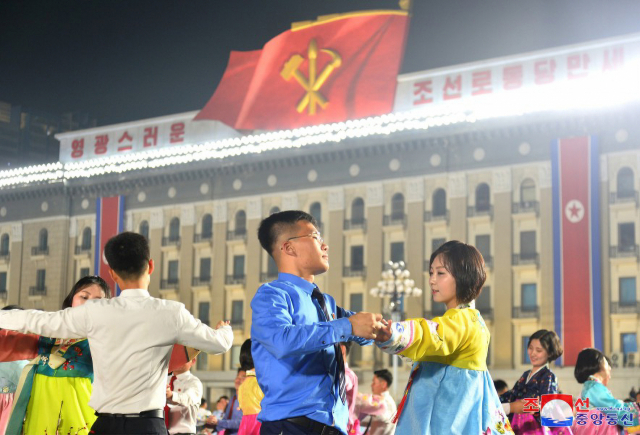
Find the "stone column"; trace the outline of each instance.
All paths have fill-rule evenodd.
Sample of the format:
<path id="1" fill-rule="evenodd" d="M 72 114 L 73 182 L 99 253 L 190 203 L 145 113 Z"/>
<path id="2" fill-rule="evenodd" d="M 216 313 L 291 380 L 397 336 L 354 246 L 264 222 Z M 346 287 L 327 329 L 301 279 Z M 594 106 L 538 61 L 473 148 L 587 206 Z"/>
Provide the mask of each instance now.
<path id="1" fill-rule="evenodd" d="M 384 250 L 383 243 L 383 230 L 382 226 L 384 213 L 383 188 L 381 183 L 367 185 L 367 193 L 365 202 L 367 223 L 366 242 L 367 249 L 365 254 L 367 271 L 366 286 L 364 298 L 365 302 L 364 307 L 365 311 L 380 313 L 382 312 L 383 301 L 380 298 L 372 296 L 368 290 L 376 286 L 381 277 Z M 374 366 L 376 369 L 382 366 L 382 353 L 376 348 L 374 351 Z"/>
<path id="2" fill-rule="evenodd" d="M 262 218 L 262 200 L 260 197 L 252 198 L 247 201 L 247 223 L 246 278 L 245 294 L 244 313 L 244 330 L 245 336 L 249 337 L 252 321 L 252 313 L 250 304 L 260 284 L 261 260 L 263 254 L 262 249 L 257 236 L 257 232 Z M 265 251 L 264 255 L 267 255 Z"/>
<path id="3" fill-rule="evenodd" d="M 185 205 L 181 207 L 180 223 L 181 227 L 180 231 L 181 237 L 181 241 L 179 249 L 180 254 L 179 287 L 178 291 L 180 302 L 184 303 L 188 310 L 193 313 L 196 309 L 193 305 L 192 281 L 194 269 L 194 253 L 193 244 L 195 229 L 195 209 L 193 205 Z"/>
<path id="4" fill-rule="evenodd" d="M 407 207 L 408 209 L 406 237 L 407 243 L 407 247 L 406 251 L 407 255 L 405 262 L 413 280 L 415 281 L 415 287 L 419 288 L 423 290 L 423 294 L 420 298 L 414 297 L 405 298 L 404 305 L 407 317 L 423 317 L 422 308 L 424 305 L 424 299 L 428 293 L 425 289 L 423 266 L 425 253 L 424 242 L 424 211 L 425 207 L 424 202 L 424 182 L 423 178 L 416 178 L 407 181 L 406 186 Z"/>
<path id="5" fill-rule="evenodd" d="M 160 287 L 162 276 L 162 240 L 164 232 L 164 215 L 162 209 L 154 209 L 151 213 L 149 236 L 150 252 L 151 258 L 154 262 L 155 269 L 150 278 L 149 292 L 152 297 L 160 297 Z"/>
<path id="6" fill-rule="evenodd" d="M 450 240 L 454 240 L 465 241 L 467 237 L 467 184 L 465 173 L 450 173 L 448 181 L 448 189 L 450 217 L 449 224 L 449 228 Z"/>
<path id="7" fill-rule="evenodd" d="M 511 171 L 509 167 L 493 171 L 493 205 L 494 209 L 493 218 L 494 250 L 493 282 L 494 316 L 494 330 L 500 332 L 492 336 L 492 344 L 494 356 L 493 367 L 498 369 L 511 368 L 512 358 L 513 329 L 511 323 L 513 301 L 512 244 L 512 210 Z"/>
<path id="8" fill-rule="evenodd" d="M 342 187 L 329 190 L 328 197 L 328 212 L 329 210 L 328 227 L 332 230 L 324 235 L 329 246 L 329 253 L 330 267 L 326 283 L 328 287 L 324 291 L 332 295 L 336 300 L 339 306 L 349 309 L 349 301 L 345 292 L 342 277 L 345 264 L 344 255 L 344 243 L 343 228 L 345 215 L 344 210 L 344 189 Z"/>
<path id="9" fill-rule="evenodd" d="M 219 320 L 230 320 L 230 317 L 225 317 L 225 307 L 227 296 L 225 291 L 226 259 L 227 213 L 227 205 L 226 201 L 214 201 L 213 226 L 212 266 L 211 287 L 210 320 L 213 327 Z M 224 355 L 210 356 L 208 357 L 209 365 L 209 370 L 223 370 Z"/>
<path id="10" fill-rule="evenodd" d="M 7 288 L 8 292 L 7 305 L 22 305 L 20 289 L 22 288 L 22 265 L 25 257 L 23 254 L 23 246 L 24 246 L 22 230 L 23 230 L 22 223 L 15 223 L 11 225 L 10 244 L 9 282 Z"/>

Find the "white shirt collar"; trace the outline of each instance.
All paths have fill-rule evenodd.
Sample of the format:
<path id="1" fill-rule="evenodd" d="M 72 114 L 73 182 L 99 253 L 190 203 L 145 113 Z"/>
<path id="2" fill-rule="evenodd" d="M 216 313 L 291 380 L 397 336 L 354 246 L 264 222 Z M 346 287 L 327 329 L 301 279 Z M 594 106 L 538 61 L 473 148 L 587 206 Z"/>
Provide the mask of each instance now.
<path id="1" fill-rule="evenodd" d="M 148 290 L 144 289 L 127 289 L 122 291 L 118 297 L 150 297 Z"/>

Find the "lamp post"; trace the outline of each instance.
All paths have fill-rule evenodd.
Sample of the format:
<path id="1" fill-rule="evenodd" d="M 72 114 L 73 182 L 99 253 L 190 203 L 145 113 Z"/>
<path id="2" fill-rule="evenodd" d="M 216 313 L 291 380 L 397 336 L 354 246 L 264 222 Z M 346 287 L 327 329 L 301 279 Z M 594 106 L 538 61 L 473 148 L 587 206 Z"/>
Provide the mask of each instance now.
<path id="1" fill-rule="evenodd" d="M 395 262 L 390 261 L 386 264 L 386 268 L 381 274 L 381 280 L 377 283 L 377 287 L 371 289 L 370 294 L 377 297 L 390 297 L 388 310 L 390 311 L 392 321 L 397 322 L 402 319 L 402 310 L 401 301 L 406 296 L 414 296 L 418 297 L 422 295 L 422 290 L 415 286 L 415 281 L 410 278 L 410 272 L 407 270 L 403 261 Z M 392 358 L 393 376 L 393 396 L 397 398 L 397 365 L 398 367 L 397 357 Z"/>

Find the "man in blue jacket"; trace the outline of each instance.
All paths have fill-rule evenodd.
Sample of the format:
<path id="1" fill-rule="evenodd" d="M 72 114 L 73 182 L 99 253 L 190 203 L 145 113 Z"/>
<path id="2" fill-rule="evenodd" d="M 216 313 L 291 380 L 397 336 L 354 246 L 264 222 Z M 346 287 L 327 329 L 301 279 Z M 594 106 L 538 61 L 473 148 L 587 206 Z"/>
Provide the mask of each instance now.
<path id="1" fill-rule="evenodd" d="M 348 411 L 345 396 L 344 362 L 339 347 L 341 341 L 355 341 L 362 345 L 369 344 L 381 327 L 382 315 L 361 312 L 357 314 L 339 307 L 331 296 L 322 293 L 314 283 L 314 277 L 327 271 L 329 267 L 328 247 L 320 235 L 314 217 L 302 211 L 284 211 L 270 216 L 262 221 L 258 233 L 261 245 L 274 259 L 278 267 L 278 280 L 261 285 L 252 301 L 252 352 L 259 384 L 264 394 L 258 419 L 262 422 L 261 434 L 306 435 L 312 434 L 333 435 L 346 434 Z"/>

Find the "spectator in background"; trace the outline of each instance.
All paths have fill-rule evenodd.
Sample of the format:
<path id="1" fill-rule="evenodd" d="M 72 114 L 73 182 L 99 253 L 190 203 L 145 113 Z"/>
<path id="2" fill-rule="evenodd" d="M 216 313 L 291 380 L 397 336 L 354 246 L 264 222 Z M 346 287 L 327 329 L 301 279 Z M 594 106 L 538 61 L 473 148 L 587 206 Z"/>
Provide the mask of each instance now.
<path id="1" fill-rule="evenodd" d="M 357 375 L 352 371 L 348 365 L 348 357 L 352 343 L 350 342 L 341 342 L 340 346 L 343 356 L 345 367 L 346 394 L 348 410 L 349 410 L 349 418 L 347 426 L 347 433 L 350 435 L 359 434 L 360 423 L 355 411 L 358 392 L 358 380 Z"/>
<path id="2" fill-rule="evenodd" d="M 246 378 L 246 370 L 241 367 L 237 370 L 237 375 L 234 382 L 236 393 L 232 396 L 225 409 L 222 418 L 218 418 L 215 414 L 210 416 L 207 420 L 206 427 L 211 428 L 215 427 L 217 431 L 218 435 L 236 435 L 239 429 L 243 416 L 242 411 L 239 405 L 237 392 L 240 387 Z"/>
<path id="3" fill-rule="evenodd" d="M 544 394 L 555 394 L 559 393 L 556 375 L 549 369 L 549 363 L 560 357 L 563 353 L 563 349 L 556 332 L 542 329 L 537 331 L 529 337 L 527 351 L 533 368 L 523 373 L 513 388 L 500 396 L 505 413 L 514 415 L 510 419 L 513 430 L 516 435 L 525 434 L 542 434 L 544 430 L 556 434 L 567 433 L 565 428 L 542 428 L 539 413 L 535 414 L 524 412 L 524 398 L 538 398 Z"/>
<path id="4" fill-rule="evenodd" d="M 358 399 L 357 410 L 363 421 L 362 426 L 367 428 L 365 432 L 369 435 L 393 435 L 397 426 L 393 422 L 397 409 L 396 403 L 388 391 L 393 381 L 393 377 L 390 371 L 385 369 L 375 371 L 371 385 L 372 395 L 358 395 Z M 365 424 L 364 415 L 368 416 Z"/>
<path id="5" fill-rule="evenodd" d="M 208 409 L 208 403 L 204 396 L 201 400 L 200 406 L 198 409 L 196 423 L 196 434 L 209 435 L 211 431 L 205 431 L 204 427 L 206 420 L 213 413 Z"/>
<path id="6" fill-rule="evenodd" d="M 175 369 L 169 380 L 166 393 L 168 410 L 167 417 L 167 427 L 170 435 L 189 434 L 196 434 L 196 427 L 198 410 L 202 400 L 203 387 L 201 381 L 190 372 L 190 368 L 195 364 L 196 360 L 194 359 Z"/>
<path id="7" fill-rule="evenodd" d="M 509 390 L 508 385 L 504 380 L 498 379 L 499 380 L 494 380 L 494 386 L 498 395 L 502 395 L 503 394 Z"/>
<path id="8" fill-rule="evenodd" d="M 241 347 L 240 354 L 240 367 L 246 370 L 246 378 L 238 390 L 238 399 L 243 415 L 239 430 L 237 435 L 259 435 L 261 424 L 256 418 L 261 409 L 261 402 L 264 396 L 257 382 L 255 368 L 251 352 L 251 339 L 247 339 Z"/>

